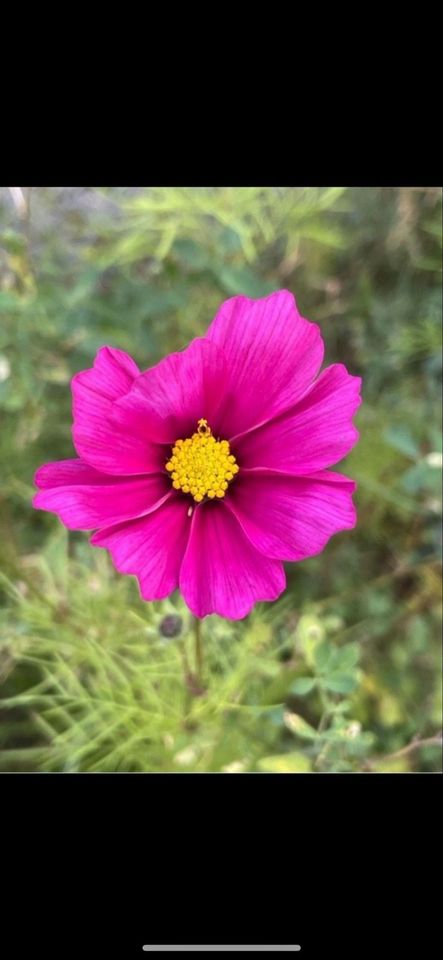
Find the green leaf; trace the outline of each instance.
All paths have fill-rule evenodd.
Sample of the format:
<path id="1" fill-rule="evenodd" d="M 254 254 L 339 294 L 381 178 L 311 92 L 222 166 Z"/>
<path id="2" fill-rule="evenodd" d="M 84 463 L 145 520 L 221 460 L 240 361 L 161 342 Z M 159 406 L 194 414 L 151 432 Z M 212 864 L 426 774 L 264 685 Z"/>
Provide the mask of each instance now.
<path id="1" fill-rule="evenodd" d="M 189 267 L 193 270 L 199 271 L 203 270 L 209 266 L 210 260 L 208 252 L 203 246 L 199 245 L 191 238 L 181 238 L 176 240 L 173 246 L 173 252 Z"/>
<path id="2" fill-rule="evenodd" d="M 339 250 L 346 248 L 346 240 L 342 232 L 339 228 L 335 228 L 328 226 L 324 226 L 320 224 L 312 224 L 301 227 L 300 232 L 304 240 L 311 240 Z"/>
<path id="3" fill-rule="evenodd" d="M 419 456 L 420 452 L 419 447 L 406 426 L 391 426 L 384 431 L 383 438 L 390 446 L 399 451 L 405 455 L 414 459 Z"/>
<path id="4" fill-rule="evenodd" d="M 302 753 L 294 751 L 289 753 L 264 757 L 257 762 L 258 769 L 264 772 L 283 773 L 310 772 L 311 768 L 311 760 Z"/>
<path id="5" fill-rule="evenodd" d="M 425 462 L 427 461 L 422 461 L 417 463 L 404 473 L 401 479 L 401 485 L 408 493 L 415 494 L 419 491 L 431 488 L 435 485 L 439 490 L 441 485 L 441 480 L 436 471 Z"/>
<path id="6" fill-rule="evenodd" d="M 398 773 L 407 772 L 410 768 L 409 766 L 410 758 L 406 757 L 401 757 L 397 758 L 393 758 L 385 760 L 381 759 L 373 764 L 373 769 L 378 772 L 385 773 Z"/>
<path id="7" fill-rule="evenodd" d="M 293 733 L 303 738 L 310 739 L 316 739 L 318 736 L 317 731 L 299 715 L 290 711 L 286 711 L 283 718 L 286 727 Z"/>
<path id="8" fill-rule="evenodd" d="M 333 665 L 334 671 L 346 672 L 348 670 L 357 665 L 360 655 L 360 650 L 357 643 L 348 644 L 341 648 L 336 649 L 331 659 L 331 665 Z"/>
<path id="9" fill-rule="evenodd" d="M 263 297 L 270 293 L 275 289 L 275 285 L 270 283 L 258 276 L 251 270 L 246 267 L 239 268 L 230 266 L 223 266 L 217 272 L 217 278 L 221 285 L 227 293 L 235 295 L 242 294 L 254 298 Z"/>
<path id="10" fill-rule="evenodd" d="M 316 646 L 313 652 L 313 659 L 316 670 L 320 673 L 325 673 L 335 649 L 327 641 L 323 641 Z"/>
<path id="11" fill-rule="evenodd" d="M 354 675 L 346 673 L 334 672 L 323 679 L 322 684 L 324 687 L 332 692 L 341 693 L 343 694 L 352 692 L 358 685 L 358 681 Z"/>
<path id="12" fill-rule="evenodd" d="M 316 679 L 312 677 L 298 677 L 290 687 L 290 692 L 302 696 L 308 694 L 314 687 L 316 683 Z"/>

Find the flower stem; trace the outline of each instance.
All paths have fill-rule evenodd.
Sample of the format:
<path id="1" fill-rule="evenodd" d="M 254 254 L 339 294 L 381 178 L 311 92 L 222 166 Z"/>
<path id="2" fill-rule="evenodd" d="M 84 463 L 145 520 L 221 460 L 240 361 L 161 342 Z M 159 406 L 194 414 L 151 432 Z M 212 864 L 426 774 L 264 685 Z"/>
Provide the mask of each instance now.
<path id="1" fill-rule="evenodd" d="M 317 730 L 318 735 L 322 734 L 327 724 L 331 711 L 328 699 L 320 687 L 319 691 L 322 708 L 322 712 Z M 329 750 L 330 744 L 331 743 L 325 742 L 314 762 L 314 767 L 316 768 L 321 767 Z"/>
<path id="2" fill-rule="evenodd" d="M 203 658 L 201 628 L 201 621 L 199 617 L 194 617 L 195 646 L 196 673 L 199 683 L 202 683 Z"/>
<path id="3" fill-rule="evenodd" d="M 322 713 L 318 727 L 317 732 L 319 734 L 321 734 L 325 728 L 330 712 L 330 706 L 327 698 L 322 690 L 320 688 L 319 692 L 322 706 Z"/>

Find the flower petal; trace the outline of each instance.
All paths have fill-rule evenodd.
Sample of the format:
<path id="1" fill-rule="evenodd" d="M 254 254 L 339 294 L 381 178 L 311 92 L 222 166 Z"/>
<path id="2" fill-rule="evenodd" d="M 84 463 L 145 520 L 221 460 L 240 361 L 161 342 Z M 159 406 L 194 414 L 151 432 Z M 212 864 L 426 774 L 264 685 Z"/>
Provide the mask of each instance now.
<path id="1" fill-rule="evenodd" d="M 356 514 L 351 498 L 357 484 L 345 476 L 328 471 L 307 477 L 292 477 L 265 471 L 252 471 L 239 475 L 226 498 L 226 505 L 232 512 L 253 545 L 266 556 L 280 560 L 297 561 L 321 552 L 332 535 L 355 526 Z"/>
<path id="2" fill-rule="evenodd" d="M 116 425 L 110 418 L 114 401 L 127 393 L 139 371 L 136 365 L 128 355 L 120 350 L 103 347 L 98 352 L 93 368 L 76 374 L 72 381 L 74 423 L 73 428 L 73 439 L 75 448 L 82 459 L 100 471 L 113 475 L 129 475 L 147 473 L 160 469 L 162 465 L 162 453 L 160 448 L 151 444 L 142 436 L 131 433 L 129 424 Z"/>
<path id="3" fill-rule="evenodd" d="M 139 519 L 94 534 L 90 541 L 93 545 L 106 548 L 110 551 L 114 565 L 119 572 L 134 575 L 138 578 L 142 597 L 146 600 L 162 599 L 169 595 L 178 585 L 179 572 L 188 539 L 190 524 L 188 513 L 189 502 L 171 492 L 169 498 L 155 511 Z"/>
<path id="4" fill-rule="evenodd" d="M 111 525 L 149 513 L 170 494 L 170 483 L 167 477 L 160 474 L 135 479 L 126 477 L 118 478 L 102 474 L 77 459 L 46 464 L 37 471 L 35 478 L 35 484 L 41 488 L 34 498 L 33 504 L 36 508 L 55 513 L 68 529 L 88 530 Z"/>
<path id="5" fill-rule="evenodd" d="M 304 475 L 316 472 L 337 463 L 349 452 L 358 439 L 359 433 L 352 423 L 352 417 L 361 403 L 360 392 L 361 378 L 349 375 L 343 364 L 334 364 L 323 371 L 320 376 L 300 402 L 284 414 L 240 439 L 234 451 L 240 466 L 246 468 L 265 467 L 293 475 Z"/>
<path id="6" fill-rule="evenodd" d="M 197 338 L 183 351 L 171 354 L 154 367 L 141 374 L 133 383 L 129 392 L 113 406 L 113 420 L 123 426 L 130 425 L 131 430 L 159 443 L 173 444 L 176 439 L 187 437 L 195 431 L 199 418 L 206 418 L 215 433 L 219 425 L 218 412 L 226 385 L 227 375 L 224 354 L 216 345 L 202 338 Z"/>
<path id="7" fill-rule="evenodd" d="M 285 588 L 285 575 L 281 563 L 264 557 L 254 548 L 229 510 L 221 503 L 207 503 L 195 508 L 190 536 L 180 573 L 180 589 L 188 606 L 196 616 L 203 617 L 213 612 L 230 619 L 241 619 L 249 613 L 255 602 L 262 600 L 275 600 Z"/>
<path id="8" fill-rule="evenodd" d="M 34 478 L 34 484 L 41 489 L 51 488 L 61 486 L 79 483 L 108 483 L 117 482 L 117 479 L 103 474 L 93 468 L 80 459 L 66 459 L 66 460 L 51 462 L 43 465 L 36 471 Z"/>
<path id="9" fill-rule="evenodd" d="M 294 404 L 306 391 L 321 365 L 324 349 L 319 327 L 301 317 L 292 294 L 284 289 L 264 298 L 255 300 L 242 296 L 231 298 L 223 304 L 208 330 L 207 337 L 222 348 L 226 356 L 229 371 L 230 391 L 223 412 L 223 436 L 229 439 L 262 422 L 266 421 Z"/>

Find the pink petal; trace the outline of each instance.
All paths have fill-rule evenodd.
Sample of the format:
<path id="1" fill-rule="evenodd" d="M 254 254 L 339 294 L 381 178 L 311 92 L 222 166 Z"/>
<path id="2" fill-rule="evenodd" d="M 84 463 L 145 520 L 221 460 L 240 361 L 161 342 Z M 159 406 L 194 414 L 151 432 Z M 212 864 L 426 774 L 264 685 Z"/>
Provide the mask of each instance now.
<path id="1" fill-rule="evenodd" d="M 129 393 L 115 404 L 113 412 L 114 421 L 124 427 L 129 425 L 132 431 L 161 443 L 173 444 L 176 439 L 185 438 L 193 433 L 200 418 L 206 418 L 215 433 L 219 424 L 218 412 L 225 388 L 227 377 L 224 353 L 214 344 L 198 337 L 183 351 L 169 355 L 154 367 L 143 373 L 134 381 Z"/>
<path id="2" fill-rule="evenodd" d="M 102 483 L 114 483 L 118 482 L 117 478 L 113 478 L 107 475 L 102 474 L 90 466 L 80 459 L 69 459 L 65 460 L 52 462 L 43 465 L 36 472 L 34 478 L 34 482 L 36 486 L 42 489 L 79 483 L 93 483 L 97 484 Z"/>
<path id="3" fill-rule="evenodd" d="M 144 437 L 132 433 L 128 424 L 117 425 L 110 419 L 114 401 L 127 393 L 139 371 L 132 359 L 122 351 L 104 347 L 99 350 L 93 368 L 76 374 L 72 381 L 74 423 L 73 428 L 74 445 L 80 457 L 92 466 L 105 473 L 118 475 L 123 474 L 128 475 L 148 473 L 162 468 L 164 459 L 161 448 L 147 442 Z"/>
<path id="4" fill-rule="evenodd" d="M 146 600 L 154 600 L 164 598 L 177 588 L 180 567 L 186 547 L 190 528 L 188 513 L 189 503 L 187 499 L 176 496 L 171 492 L 169 499 L 153 512 L 139 519 L 94 534 L 90 541 L 93 545 L 106 548 L 110 551 L 114 565 L 119 572 L 134 575 L 138 578 L 142 597 Z"/>
<path id="5" fill-rule="evenodd" d="M 190 537 L 180 573 L 180 589 L 187 604 L 193 613 L 200 618 L 212 613 L 231 619 L 241 619 L 249 613 L 255 602 L 262 600 L 275 600 L 285 588 L 285 575 L 281 563 L 264 557 L 254 548 L 229 510 L 222 503 L 208 503 L 200 506 L 194 511 Z"/>
<path id="6" fill-rule="evenodd" d="M 240 439 L 234 450 L 241 468 L 264 467 L 294 475 L 304 475 L 317 472 L 338 462 L 349 452 L 358 439 L 359 433 L 352 423 L 352 417 L 361 403 L 360 392 L 361 378 L 349 375 L 343 364 L 334 364 L 323 371 L 320 376 L 300 402 L 289 411 Z"/>
<path id="7" fill-rule="evenodd" d="M 153 475 L 135 479 L 122 477 L 118 478 L 102 474 L 80 461 L 69 460 L 47 464 L 38 470 L 35 477 L 35 484 L 43 489 L 34 497 L 33 504 L 36 508 L 55 513 L 68 529 L 88 530 L 111 525 L 149 513 L 163 500 L 170 495 L 171 487 L 167 476 Z"/>
<path id="8" fill-rule="evenodd" d="M 239 475 L 226 498 L 226 505 L 238 520 L 243 530 L 255 547 L 266 556 L 282 560 L 297 561 L 321 552 L 332 535 L 340 531 L 354 527 L 356 522 L 356 515 L 351 496 L 357 485 L 345 476 L 326 471 L 309 477 L 293 477 L 275 474 L 270 471 L 247 472 Z"/>
<path id="9" fill-rule="evenodd" d="M 120 349 L 105 346 L 100 348 L 94 362 L 93 381 L 90 377 L 90 388 L 113 401 L 128 391 L 133 381 L 140 373 L 138 366 L 128 354 Z M 92 373 L 92 371 L 85 371 L 84 373 Z"/>
<path id="10" fill-rule="evenodd" d="M 301 317 L 292 294 L 284 289 L 261 299 L 254 300 L 243 296 L 234 297 L 223 304 L 208 330 L 207 337 L 223 349 L 227 359 L 231 394 L 224 407 L 222 432 L 225 438 L 229 439 L 287 409 L 303 396 L 320 367 L 323 357 L 323 345 L 319 328 Z"/>

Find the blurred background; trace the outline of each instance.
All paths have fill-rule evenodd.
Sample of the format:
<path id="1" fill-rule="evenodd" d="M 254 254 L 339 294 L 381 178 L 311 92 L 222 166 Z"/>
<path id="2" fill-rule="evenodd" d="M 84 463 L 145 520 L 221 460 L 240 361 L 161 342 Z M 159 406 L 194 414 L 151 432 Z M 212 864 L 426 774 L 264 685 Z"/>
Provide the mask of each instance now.
<path id="1" fill-rule="evenodd" d="M 432 188 L 23 188 L 0 188 L 0 770 L 89 771 L 437 771 L 441 769 L 441 483 L 442 461 L 441 408 L 441 189 Z M 257 606 L 249 618 L 233 624 L 212 616 L 203 621 L 204 681 L 196 677 L 193 623 L 179 596 L 151 605 L 140 600 L 136 580 L 116 574 L 106 553 L 89 546 L 87 533 L 67 533 L 55 516 L 32 509 L 33 473 L 42 462 L 72 456 L 70 379 L 75 372 L 91 366 L 96 351 L 103 343 L 129 351 L 142 370 L 205 332 L 222 300 L 239 293 L 258 298 L 280 287 L 293 291 L 302 315 L 320 324 L 326 345 L 326 364 L 344 362 L 352 374 L 363 376 L 363 403 L 356 419 L 361 441 L 338 469 L 357 480 L 358 528 L 335 536 L 320 556 L 287 567 L 288 589 L 277 603 Z"/>

